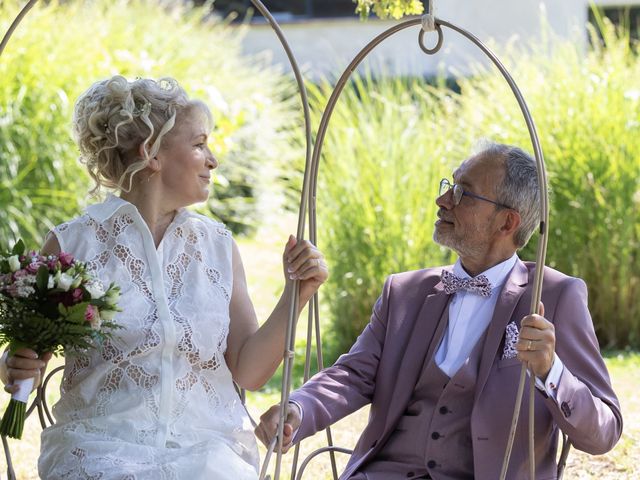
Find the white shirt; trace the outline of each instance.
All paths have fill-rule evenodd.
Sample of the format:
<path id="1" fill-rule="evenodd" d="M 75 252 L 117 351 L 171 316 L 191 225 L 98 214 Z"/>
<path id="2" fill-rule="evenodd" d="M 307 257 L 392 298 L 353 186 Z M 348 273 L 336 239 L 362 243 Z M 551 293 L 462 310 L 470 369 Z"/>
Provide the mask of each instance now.
<path id="1" fill-rule="evenodd" d="M 492 286 L 490 297 L 484 297 L 462 289 L 454 294 L 449 306 L 449 322 L 445 333 L 436 353 L 435 360 L 440 369 L 450 377 L 454 376 L 457 371 L 468 359 L 471 352 L 491 321 L 500 292 L 510 273 L 517 261 L 517 254 L 481 273 L 488 278 Z M 554 362 L 545 383 L 536 377 L 536 385 L 554 398 L 556 389 L 563 370 L 563 364 L 555 354 Z M 451 272 L 464 280 L 472 277 L 465 271 L 458 258 Z"/>

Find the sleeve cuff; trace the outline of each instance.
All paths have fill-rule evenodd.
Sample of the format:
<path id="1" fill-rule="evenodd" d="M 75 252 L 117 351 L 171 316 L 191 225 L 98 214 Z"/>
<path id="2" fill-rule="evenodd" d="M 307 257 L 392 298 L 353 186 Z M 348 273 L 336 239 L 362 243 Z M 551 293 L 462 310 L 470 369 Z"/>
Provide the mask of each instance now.
<path id="1" fill-rule="evenodd" d="M 555 352 L 554 355 L 554 361 L 545 381 L 543 382 L 540 378 L 536 377 L 535 380 L 536 387 L 540 390 L 547 393 L 551 398 L 556 399 L 557 391 L 561 376 L 564 369 L 564 365 Z"/>
<path id="2" fill-rule="evenodd" d="M 300 416 L 301 424 L 302 424 L 303 417 L 304 415 L 303 410 L 299 403 L 293 400 L 289 400 L 289 405 L 294 407 L 297 408 Z M 291 443 L 294 444 L 296 443 L 296 438 L 300 428 L 299 428 L 294 431 L 292 435 L 292 439 Z"/>

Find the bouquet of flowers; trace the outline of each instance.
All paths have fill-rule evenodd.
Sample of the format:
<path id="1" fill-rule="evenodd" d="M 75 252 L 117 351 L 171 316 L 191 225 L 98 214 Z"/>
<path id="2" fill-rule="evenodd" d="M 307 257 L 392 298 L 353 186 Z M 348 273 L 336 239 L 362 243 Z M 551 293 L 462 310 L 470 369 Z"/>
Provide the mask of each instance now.
<path id="1" fill-rule="evenodd" d="M 106 288 L 87 272 L 86 264 L 75 260 L 72 255 L 62 252 L 58 255 L 42 256 L 33 251 L 25 253 L 25 244 L 20 240 L 9 253 L 0 253 L 0 344 L 8 343 L 10 353 L 22 347 L 31 348 L 39 354 L 50 352 L 57 354 L 84 350 L 95 347 L 111 335 L 111 331 L 119 327 L 111 321 L 118 310 L 117 303 L 120 293 L 119 287 L 112 283 Z M 19 391 L 14 394 L 0 424 L 0 433 L 13 438 L 21 438 L 25 418 L 27 399 L 33 387 L 33 379 L 15 381 L 20 385 Z"/>

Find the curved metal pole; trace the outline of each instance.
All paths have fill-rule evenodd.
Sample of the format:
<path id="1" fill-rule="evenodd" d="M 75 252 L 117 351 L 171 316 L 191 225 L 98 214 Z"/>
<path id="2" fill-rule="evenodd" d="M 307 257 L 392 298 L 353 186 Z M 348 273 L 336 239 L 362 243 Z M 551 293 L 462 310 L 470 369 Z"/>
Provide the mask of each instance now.
<path id="1" fill-rule="evenodd" d="M 547 183 L 543 156 L 535 125 L 524 98 L 512 77 L 494 53 L 485 46 L 479 39 L 469 32 L 446 21 L 435 18 L 438 36 L 438 45 L 432 49 L 421 48 L 427 53 L 434 53 L 440 48 L 442 32 L 439 27 L 445 26 L 459 33 L 476 45 L 492 62 L 498 69 L 508 84 L 517 101 L 527 125 L 535 156 L 540 194 L 540 235 L 538 243 L 530 313 L 537 313 L 541 295 L 547 244 L 548 220 L 549 216 Z M 310 240 L 316 242 L 316 201 L 319 160 L 328 124 L 338 99 L 352 73 L 366 56 L 378 45 L 387 38 L 400 31 L 421 23 L 421 19 L 412 19 L 390 28 L 376 37 L 360 51 L 341 76 L 329 100 L 322 117 L 314 146 L 312 161 L 313 168 L 311 182 L 310 213 Z M 523 363 L 521 372 L 512 421 L 500 479 L 504 480 L 508 466 L 518 421 L 526 378 L 527 366 Z M 533 414 L 534 390 L 533 385 L 530 389 L 529 431 L 530 477 L 535 480 L 535 464 L 533 438 Z M 424 38 L 421 32 L 420 41 Z"/>
<path id="2" fill-rule="evenodd" d="M 3 37 L 2 41 L 0 43 L 0 54 L 1 56 L 7 44 L 13 33 L 24 17 L 37 1 L 38 0 L 30 0 L 22 9 L 16 17 Z"/>
<path id="3" fill-rule="evenodd" d="M 300 469 L 297 476 L 296 475 L 295 480 L 301 480 L 304 471 L 311 460 L 321 453 L 328 452 L 332 455 L 336 452 L 343 453 L 349 455 L 353 454 L 353 450 L 340 447 L 328 446 L 316 450 L 311 453 L 307 457 L 301 465 Z"/>
<path id="4" fill-rule="evenodd" d="M 311 134 L 311 125 L 308 98 L 302 75 L 294 55 L 278 23 L 260 0 L 251 0 L 256 9 L 265 17 L 275 32 L 283 47 L 291 65 L 300 92 L 304 115 L 306 148 L 305 157 L 305 171 L 300 201 L 297 232 L 297 240 L 304 239 L 305 221 L 306 212 L 308 201 L 310 177 L 312 139 Z M 272 442 L 268 449 L 260 476 L 262 480 L 265 476 L 271 454 L 277 447 L 276 465 L 274 475 L 275 480 L 279 480 L 282 456 L 282 443 L 283 431 L 291 384 L 291 380 L 295 342 L 295 334 L 297 314 L 299 303 L 299 282 L 295 280 L 290 306 L 284 350 L 284 354 L 280 408 L 280 415 L 277 432 L 277 442 Z"/>

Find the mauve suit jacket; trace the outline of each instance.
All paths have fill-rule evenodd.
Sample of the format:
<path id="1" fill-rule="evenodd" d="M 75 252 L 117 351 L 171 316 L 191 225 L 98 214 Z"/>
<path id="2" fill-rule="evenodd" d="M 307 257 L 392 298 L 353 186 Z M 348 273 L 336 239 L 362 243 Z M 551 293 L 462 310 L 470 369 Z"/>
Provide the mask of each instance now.
<path id="1" fill-rule="evenodd" d="M 376 454 L 392 432 L 407 406 L 429 351 L 432 356 L 437 346 L 434 333 L 449 299 L 440 281 L 441 271 L 451 266 L 394 274 L 386 280 L 382 294 L 376 303 L 369 323 L 348 353 L 340 357 L 334 365 L 317 374 L 290 397 L 303 409 L 303 421 L 296 435 L 296 442 L 311 435 L 371 402 L 369 420 L 340 479 L 347 479 Z M 622 432 L 622 419 L 619 404 L 600 353 L 587 305 L 587 290 L 583 281 L 545 267 L 542 300 L 545 306 L 545 318 L 554 323 L 556 335 L 556 353 L 565 366 L 555 400 L 536 390 L 535 406 L 536 479 L 555 479 L 558 428 L 568 435 L 575 448 L 594 454 L 602 454 L 614 447 Z M 471 421 L 475 479 L 492 480 L 499 478 L 514 406 L 521 365 L 516 358 L 502 360 L 506 326 L 515 321 L 519 327 L 522 318 L 529 314 L 534 265 L 517 261 L 500 294 L 482 351 Z M 528 390 L 527 386 L 507 477 L 512 480 L 528 479 Z"/>

